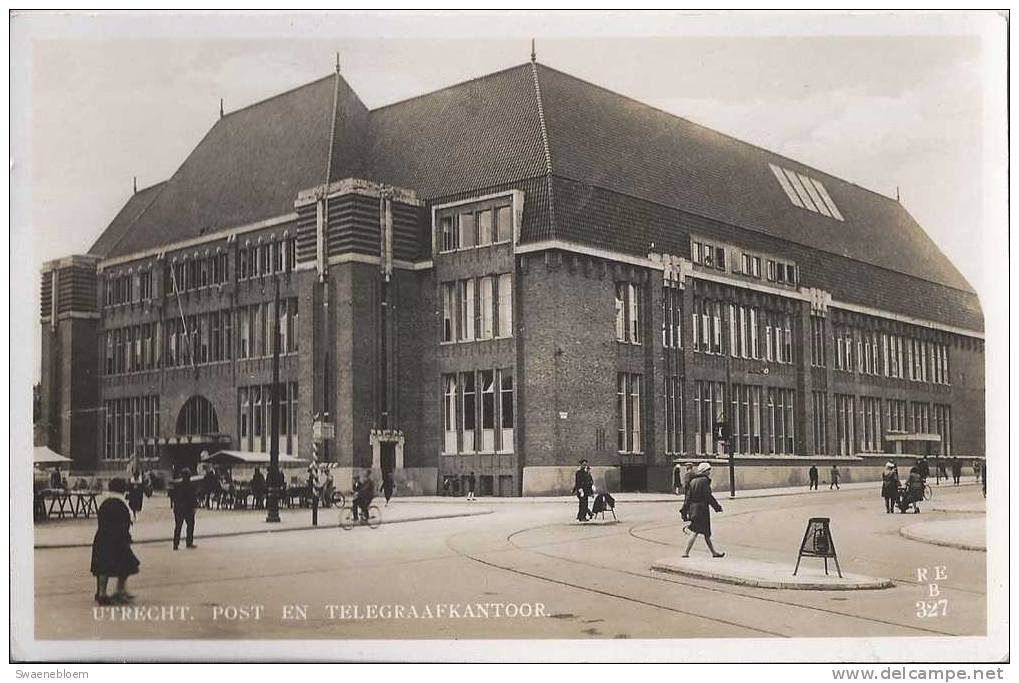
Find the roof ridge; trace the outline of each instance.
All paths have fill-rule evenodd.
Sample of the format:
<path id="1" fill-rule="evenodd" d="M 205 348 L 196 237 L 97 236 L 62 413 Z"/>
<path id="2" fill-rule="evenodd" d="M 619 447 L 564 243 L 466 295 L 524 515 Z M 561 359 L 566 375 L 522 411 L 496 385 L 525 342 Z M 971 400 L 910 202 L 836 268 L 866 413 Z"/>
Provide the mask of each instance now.
<path id="1" fill-rule="evenodd" d="M 784 154 L 774 151 L 756 143 L 747 141 L 730 134 L 648 103 L 577 76 L 544 64 L 539 64 L 544 68 L 556 73 L 639 105 L 644 108 L 657 112 L 733 141 L 822 174 L 839 182 L 844 183 L 878 196 L 887 201 L 898 203 L 895 199 L 878 191 L 855 183 L 832 173 L 792 158 Z"/>
<path id="2" fill-rule="evenodd" d="M 536 60 L 532 59 L 530 63 L 532 78 L 535 94 L 539 126 L 545 159 L 546 177 L 546 190 L 548 194 L 548 200 L 550 231 L 554 238 L 557 234 L 557 229 L 554 198 L 553 177 L 553 169 L 548 130 L 545 118 Z"/>
<path id="3" fill-rule="evenodd" d="M 288 89 L 265 98 L 246 105 L 234 110 L 224 113 L 220 119 L 224 119 L 266 103 L 293 93 L 304 88 L 317 84 L 327 79 L 331 78 L 334 74 L 315 79 Z M 353 88 L 350 89 L 353 93 Z"/>
<path id="4" fill-rule="evenodd" d="M 418 94 L 368 110 L 370 115 L 382 110 L 410 102 L 414 100 L 433 95 L 478 81 L 479 81 L 529 66 L 530 62 L 519 64 L 451 84 L 438 89 Z"/>
<path id="5" fill-rule="evenodd" d="M 111 244 L 107 250 L 107 254 L 112 253 L 121 242 L 131 233 L 131 229 L 152 205 L 161 193 L 162 187 L 168 183 L 168 179 L 138 191 L 133 195 L 155 188 L 159 188 L 145 204 L 141 211 L 129 222 L 120 236 Z M 96 242 L 100 241 L 97 238 Z"/>

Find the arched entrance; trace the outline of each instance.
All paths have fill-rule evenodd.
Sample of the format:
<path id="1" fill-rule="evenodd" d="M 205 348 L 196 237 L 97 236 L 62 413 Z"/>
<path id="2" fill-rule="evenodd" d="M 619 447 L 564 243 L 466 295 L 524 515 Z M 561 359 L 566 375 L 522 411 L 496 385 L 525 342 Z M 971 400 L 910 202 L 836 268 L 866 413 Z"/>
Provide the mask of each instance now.
<path id="1" fill-rule="evenodd" d="M 163 461 L 176 473 L 186 466 L 193 474 L 197 473 L 202 452 L 212 454 L 219 450 L 230 447 L 230 439 L 228 435 L 220 433 L 217 413 L 211 401 L 200 395 L 193 395 L 185 402 L 177 414 L 175 436 L 167 438 L 163 446 Z"/>
<path id="2" fill-rule="evenodd" d="M 176 433 L 184 435 L 189 434 L 219 434 L 218 420 L 215 409 L 211 402 L 201 395 L 195 395 L 188 399 L 182 407 L 177 418 Z"/>

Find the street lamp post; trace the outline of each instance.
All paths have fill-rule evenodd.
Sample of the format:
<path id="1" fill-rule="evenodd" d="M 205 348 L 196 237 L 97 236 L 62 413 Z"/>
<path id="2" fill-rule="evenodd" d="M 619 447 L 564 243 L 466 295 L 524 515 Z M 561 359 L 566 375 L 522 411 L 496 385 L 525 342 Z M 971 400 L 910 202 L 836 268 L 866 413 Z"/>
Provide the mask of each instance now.
<path id="1" fill-rule="evenodd" d="M 270 392 L 271 400 L 271 423 L 269 481 L 268 494 L 266 504 L 267 512 L 266 523 L 277 523 L 281 521 L 279 513 L 279 484 L 281 477 L 279 466 L 279 398 L 278 386 L 279 382 L 279 325 L 280 321 L 279 312 L 280 299 L 279 282 L 278 274 L 274 279 L 275 286 L 273 330 L 273 348 L 272 381 Z"/>
<path id="2" fill-rule="evenodd" d="M 727 426 L 725 430 L 727 433 L 725 442 L 728 453 L 728 461 L 730 492 L 730 498 L 735 498 L 736 493 L 735 484 L 735 478 L 734 457 L 732 445 L 732 433 L 731 422 L 723 417 L 723 421 Z M 725 356 L 726 378 L 726 398 L 729 402 L 729 408 L 733 405 L 731 378 L 731 361 L 730 354 L 726 352 Z M 724 417 L 727 411 L 723 409 L 723 415 Z"/>

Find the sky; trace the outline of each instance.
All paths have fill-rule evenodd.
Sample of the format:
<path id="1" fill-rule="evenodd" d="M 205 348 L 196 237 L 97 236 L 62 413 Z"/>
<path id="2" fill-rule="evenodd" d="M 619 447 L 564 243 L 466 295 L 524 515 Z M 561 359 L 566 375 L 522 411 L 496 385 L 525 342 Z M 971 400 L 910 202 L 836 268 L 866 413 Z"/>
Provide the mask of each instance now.
<path id="1" fill-rule="evenodd" d="M 170 177 L 217 119 L 221 97 L 228 112 L 331 73 L 338 52 L 343 75 L 370 109 L 527 61 L 533 36 L 540 62 L 823 170 L 901 201 L 980 294 L 990 285 L 985 264 L 988 170 L 999 160 L 987 158 L 988 140 L 1002 131 L 988 129 L 987 108 L 1000 84 L 992 82 L 986 35 L 996 29 L 995 17 L 846 15 L 459 14 L 210 15 L 38 15 L 14 17 L 12 40 L 25 48 L 12 76 L 13 130 L 23 123 L 23 154 L 12 152 L 14 235 L 30 239 L 33 312 L 38 311 L 38 267 L 46 260 L 87 250 L 131 194 L 133 176 L 141 188 Z"/>

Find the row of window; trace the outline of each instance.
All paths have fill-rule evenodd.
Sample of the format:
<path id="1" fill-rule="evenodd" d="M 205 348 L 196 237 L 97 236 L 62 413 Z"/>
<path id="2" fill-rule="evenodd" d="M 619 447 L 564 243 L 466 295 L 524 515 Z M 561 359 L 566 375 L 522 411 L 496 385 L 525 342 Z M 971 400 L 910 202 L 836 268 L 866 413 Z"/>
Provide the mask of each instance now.
<path id="1" fill-rule="evenodd" d="M 838 455 L 852 455 L 858 452 L 885 452 L 884 436 L 886 432 L 937 434 L 941 437 L 940 446 L 940 455 L 951 456 L 951 409 L 949 405 L 933 404 L 933 421 L 931 404 L 924 402 L 909 402 L 897 399 L 884 400 L 874 397 L 858 397 L 851 395 L 835 394 L 835 450 Z M 825 441 L 827 420 L 822 392 L 815 392 L 815 449 L 819 452 L 827 452 L 827 445 Z"/>
<path id="2" fill-rule="evenodd" d="M 511 241 L 513 234 L 513 222 L 511 205 L 502 201 L 484 203 L 440 213 L 438 217 L 440 234 L 440 252 L 446 252 L 485 246 Z"/>
<path id="3" fill-rule="evenodd" d="M 158 454 L 154 443 L 139 443 L 156 437 L 159 433 L 159 396 L 155 395 L 106 400 L 104 404 L 105 424 L 103 457 L 108 460 L 126 460 L 137 454 L 147 458 L 155 458 Z"/>
<path id="4" fill-rule="evenodd" d="M 288 272 L 294 269 L 296 261 L 296 237 L 283 240 L 239 247 L 237 254 L 237 267 L 239 280 L 259 277 L 275 273 Z"/>
<path id="5" fill-rule="evenodd" d="M 834 369 L 843 371 L 945 385 L 950 385 L 949 347 L 945 344 L 868 330 L 856 330 L 848 326 L 834 325 L 833 329 L 834 347 Z M 812 318 L 812 364 L 823 366 L 825 361 L 822 338 L 818 330 L 823 330 L 823 318 Z"/>
<path id="6" fill-rule="evenodd" d="M 513 386 L 513 374 L 511 369 L 487 369 L 442 375 L 443 428 L 444 432 L 443 452 L 447 454 L 485 452 L 512 452 L 514 448 L 513 441 L 514 415 Z"/>
<path id="7" fill-rule="evenodd" d="M 153 272 L 150 270 L 121 275 L 110 278 L 105 281 L 105 306 L 112 306 L 138 302 L 151 299 L 152 295 Z"/>
<path id="8" fill-rule="evenodd" d="M 512 278 L 509 273 L 499 274 L 442 283 L 440 289 L 442 312 L 442 342 L 466 342 L 513 336 L 513 306 Z"/>
<path id="9" fill-rule="evenodd" d="M 728 329 L 728 352 L 731 356 L 787 364 L 793 363 L 792 315 L 771 311 L 761 308 L 730 303 L 726 305 Z M 718 301 L 695 298 L 692 318 L 694 350 L 710 354 L 723 354 L 722 331 L 722 304 Z"/>
<path id="10" fill-rule="evenodd" d="M 763 276 L 770 282 L 775 282 L 780 284 L 795 285 L 799 280 L 797 268 L 795 264 L 765 257 L 744 251 L 739 253 L 740 259 L 732 264 L 732 272 L 759 279 Z M 691 244 L 691 254 L 693 263 L 723 271 L 727 270 L 727 247 L 693 240 Z"/>
<path id="11" fill-rule="evenodd" d="M 105 333 L 105 358 L 104 369 L 106 375 L 111 375 L 149 370 L 159 367 L 159 323 L 153 322 L 110 330 Z"/>
<path id="12" fill-rule="evenodd" d="M 228 254 L 219 253 L 207 256 L 184 258 L 170 264 L 164 270 L 163 292 L 168 295 L 187 292 L 228 283 L 231 279 Z M 237 251 L 237 279 L 242 280 L 282 272 L 293 271 L 296 261 L 296 237 L 248 246 L 240 246 Z M 153 270 L 147 270 L 111 277 L 105 281 L 105 306 L 113 306 L 149 300 L 153 297 Z"/>
<path id="13" fill-rule="evenodd" d="M 186 258 L 171 264 L 164 271 L 164 291 L 168 294 L 177 294 L 212 286 L 222 285 L 229 281 L 228 254 L 220 253 L 209 256 Z"/>
<path id="14" fill-rule="evenodd" d="M 270 451 L 272 426 L 272 384 L 239 387 L 238 391 L 238 426 L 239 446 L 241 450 L 260 452 Z M 298 451 L 298 382 L 277 384 L 279 411 L 278 416 L 279 452 L 296 455 Z"/>
<path id="15" fill-rule="evenodd" d="M 153 322 L 106 331 L 105 374 L 112 375 L 151 370 L 161 367 L 161 360 L 167 368 L 232 360 L 236 342 L 236 356 L 240 359 L 271 356 L 273 351 L 273 335 L 274 302 L 265 302 L 232 310 L 222 310 L 166 319 L 163 323 Z M 286 354 L 298 352 L 298 298 L 289 298 L 280 301 L 280 354 Z M 237 340 L 234 339 L 234 315 L 237 319 Z"/>

